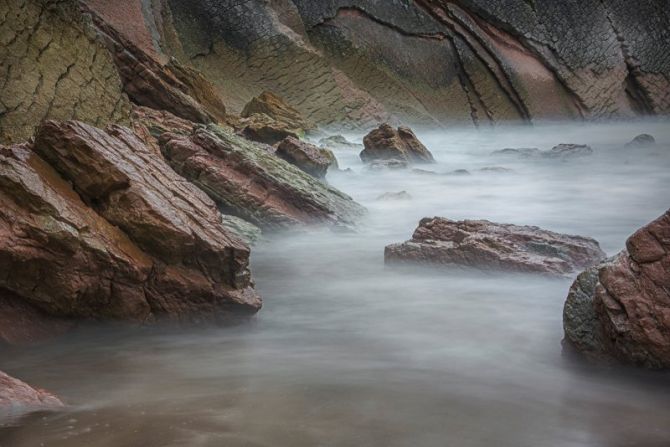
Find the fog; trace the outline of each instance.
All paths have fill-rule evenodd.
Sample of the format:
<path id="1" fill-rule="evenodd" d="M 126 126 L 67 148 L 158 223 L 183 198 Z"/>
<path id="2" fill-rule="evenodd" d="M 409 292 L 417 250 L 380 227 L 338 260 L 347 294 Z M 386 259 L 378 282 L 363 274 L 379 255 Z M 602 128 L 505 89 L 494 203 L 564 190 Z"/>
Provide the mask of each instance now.
<path id="1" fill-rule="evenodd" d="M 484 130 L 460 129 L 417 132 L 439 163 L 416 167 L 435 172 L 392 171 L 370 172 L 361 164 L 356 149 L 335 150 L 342 172 L 329 174 L 328 181 L 367 207 L 370 212 L 355 232 L 312 229 L 266 237 L 253 248 L 252 267 L 257 287 L 264 298 L 264 309 L 251 321 L 231 327 L 135 330 L 116 327 L 88 328 L 46 345 L 2 351 L 0 369 L 60 395 L 71 405 L 67 412 L 27 417 L 0 431 L 0 446 L 286 446 L 421 446 L 496 447 L 667 446 L 670 439 L 670 378 L 669 374 L 589 365 L 562 352 L 562 307 L 572 280 L 460 270 L 400 269 L 383 266 L 384 245 L 409 239 L 421 217 L 432 216 L 537 225 L 550 230 L 594 237 L 610 256 L 620 251 L 631 233 L 670 207 L 670 125 L 662 120 L 603 124 L 552 124 Z M 491 151 L 508 147 L 549 149 L 559 143 L 591 144 L 594 156 L 566 161 L 492 156 Z M 640 133 L 654 134 L 658 144 L 648 148 L 624 148 L 624 144 Z M 407 191 L 410 200 L 376 200 L 382 193 Z M 478 171 L 486 167 L 505 167 L 511 172 Z M 464 168 L 472 175 L 441 175 Z"/>

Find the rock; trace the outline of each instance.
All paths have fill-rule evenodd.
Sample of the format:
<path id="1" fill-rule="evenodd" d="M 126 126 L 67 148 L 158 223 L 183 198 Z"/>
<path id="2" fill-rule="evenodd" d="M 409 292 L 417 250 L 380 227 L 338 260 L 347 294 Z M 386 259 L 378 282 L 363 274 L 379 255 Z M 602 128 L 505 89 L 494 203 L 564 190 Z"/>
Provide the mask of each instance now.
<path id="1" fill-rule="evenodd" d="M 565 305 L 564 314 L 565 343 L 588 357 L 618 361 L 629 364 L 658 369 L 670 369 L 670 209 L 663 215 L 634 233 L 626 242 L 626 249 L 616 256 L 581 274 L 572 286 Z"/>
<path id="2" fill-rule="evenodd" d="M 385 248 L 385 263 L 390 264 L 408 263 L 427 264 L 441 266 L 463 266 L 481 269 L 517 272 L 539 273 L 551 275 L 566 275 L 594 264 L 602 260 L 605 255 L 595 240 L 589 238 L 559 234 L 536 227 L 494 223 L 483 220 L 454 221 L 443 218 L 424 218 L 410 240 L 404 243 L 390 245 Z"/>
<path id="3" fill-rule="evenodd" d="M 412 173 L 425 176 L 439 176 L 440 174 L 434 171 L 416 168 L 414 168 L 410 170 Z"/>
<path id="4" fill-rule="evenodd" d="M 334 149 L 354 149 L 361 150 L 363 145 L 351 142 L 347 140 L 344 136 L 340 135 L 331 135 L 333 136 L 326 137 L 319 140 L 319 145 L 322 147 Z"/>
<path id="5" fill-rule="evenodd" d="M 9 290 L 0 289 L 0 345 L 30 345 L 65 334 L 75 326 L 76 322 L 70 319 L 52 316 L 29 303 Z"/>
<path id="6" fill-rule="evenodd" d="M 0 157 L 0 269 L 4 273 L 0 279 L 0 289 L 7 290 L 31 305 L 50 315 L 75 319 L 112 319 L 146 323 L 162 317 L 182 321 L 215 320 L 233 315 L 255 313 L 262 303 L 253 288 L 248 266 L 249 247 L 221 225 L 221 216 L 215 205 L 204 193 L 175 173 L 157 154 L 147 147 L 127 128 L 112 126 L 105 131 L 74 121 L 62 123 L 47 121 L 39 128 L 33 147 L 22 145 L 2 149 Z"/>
<path id="7" fill-rule="evenodd" d="M 264 229 L 275 230 L 310 224 L 353 225 L 366 211 L 346 195 L 314 178 L 266 150 L 263 146 L 244 139 L 218 126 L 209 126 L 196 129 L 192 135 L 164 134 L 160 140 L 162 153 L 174 169 L 199 187 L 218 203 L 225 213 L 238 216 Z"/>
<path id="8" fill-rule="evenodd" d="M 38 388 L 34 388 L 27 384 L 0 371 L 0 427 L 3 421 L 10 420 L 31 412 L 42 411 L 53 411 L 64 407 L 63 403 L 58 397 L 47 391 Z"/>
<path id="9" fill-rule="evenodd" d="M 457 170 L 451 171 L 446 173 L 445 175 L 454 176 L 468 176 L 472 174 L 467 170 L 463 169 L 459 169 Z"/>
<path id="10" fill-rule="evenodd" d="M 367 169 L 371 171 L 397 170 L 402 169 L 406 169 L 409 167 L 409 163 L 405 160 L 395 159 L 388 159 L 386 160 L 376 160 L 371 162 L 367 164 Z"/>
<path id="11" fill-rule="evenodd" d="M 249 140 L 270 145 L 275 145 L 287 138 L 291 137 L 299 139 L 303 132 L 301 129 L 292 128 L 281 122 L 275 120 L 264 114 L 255 114 L 248 118 L 240 120 L 241 129 L 240 134 Z"/>
<path id="12" fill-rule="evenodd" d="M 541 155 L 540 149 L 536 148 L 507 148 L 503 149 L 494 151 L 491 155 L 498 156 L 515 156 L 521 158 L 530 158 L 537 157 Z"/>
<path id="13" fill-rule="evenodd" d="M 376 200 L 381 201 L 405 200 L 411 200 L 412 196 L 406 191 L 402 191 L 398 192 L 388 192 L 381 195 L 376 198 Z"/>
<path id="14" fill-rule="evenodd" d="M 398 160 L 402 160 L 408 163 L 432 163 L 435 161 L 432 155 L 425 146 L 421 143 L 410 129 L 406 127 L 400 127 L 396 130 L 388 124 L 382 124 L 378 128 L 373 130 L 364 137 L 364 145 L 365 149 L 360 153 L 361 160 L 366 163 L 377 161 L 393 159 Z"/>
<path id="15" fill-rule="evenodd" d="M 506 168 L 504 167 L 494 166 L 492 167 L 486 167 L 479 169 L 479 172 L 487 173 L 500 174 L 508 174 L 516 172 L 512 169 Z"/>
<path id="16" fill-rule="evenodd" d="M 296 166 L 313 177 L 321 179 L 325 178 L 327 172 L 334 162 L 337 163 L 332 152 L 302 141 L 294 137 L 287 137 L 278 144 L 275 154 L 279 157 Z"/>
<path id="17" fill-rule="evenodd" d="M 561 159 L 578 158 L 591 155 L 593 154 L 593 150 L 590 146 L 586 145 L 572 144 L 559 144 L 548 151 L 542 152 L 542 156 L 546 158 L 555 159 Z"/>
<path id="18" fill-rule="evenodd" d="M 265 115 L 287 128 L 295 131 L 300 134 L 304 134 L 304 132 L 315 128 L 314 124 L 303 118 L 301 114 L 296 109 L 292 107 L 281 97 L 269 91 L 264 91 L 259 96 L 252 98 L 250 102 L 246 104 L 241 113 L 241 117 L 249 118 L 255 115 Z"/>
<path id="19" fill-rule="evenodd" d="M 624 146 L 628 148 L 633 147 L 649 147 L 655 145 L 656 141 L 652 135 L 646 134 L 641 134 L 637 136 L 632 140 Z"/>
<path id="20" fill-rule="evenodd" d="M 254 245 L 262 236 L 262 230 L 249 222 L 235 216 L 225 215 L 222 218 L 222 223 L 225 228 L 232 231 L 249 245 Z"/>

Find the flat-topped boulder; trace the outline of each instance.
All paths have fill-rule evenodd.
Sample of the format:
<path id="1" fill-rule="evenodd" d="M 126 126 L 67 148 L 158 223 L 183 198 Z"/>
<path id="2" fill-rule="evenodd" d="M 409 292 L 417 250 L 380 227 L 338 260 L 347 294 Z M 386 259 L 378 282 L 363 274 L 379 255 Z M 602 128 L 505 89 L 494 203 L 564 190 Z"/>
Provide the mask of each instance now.
<path id="1" fill-rule="evenodd" d="M 421 264 L 437 266 L 458 266 L 489 270 L 516 272 L 538 273 L 552 275 L 566 275 L 593 265 L 604 259 L 605 255 L 595 240 L 586 237 L 565 235 L 541 229 L 537 227 L 495 223 L 484 220 L 455 221 L 439 217 L 422 219 L 410 240 L 403 243 L 388 245 L 385 250 L 385 263 L 390 264 Z"/>
<path id="2" fill-rule="evenodd" d="M 334 154 L 330 150 L 316 146 L 293 137 L 287 137 L 278 144 L 276 150 L 275 154 L 279 157 L 296 166 L 305 172 L 316 178 L 323 179 L 326 175 L 328 170 L 333 164 L 337 164 Z"/>
<path id="3" fill-rule="evenodd" d="M 242 121 L 244 125 L 243 134 L 249 139 L 273 145 L 289 135 L 297 137 L 303 136 L 305 132 L 314 129 L 315 125 L 304 117 L 280 96 L 268 91 L 264 91 L 259 95 L 251 99 L 245 106 L 241 113 Z M 283 137 L 279 138 L 279 133 L 285 133 Z"/>
<path id="4" fill-rule="evenodd" d="M 63 402 L 53 394 L 45 390 L 33 387 L 23 382 L 0 371 L 0 427 L 2 424 L 3 420 L 19 417 L 27 413 L 39 411 L 50 411 L 57 410 L 64 407 Z"/>
<path id="5" fill-rule="evenodd" d="M 384 123 L 366 135 L 364 139 L 364 150 L 360 153 L 360 157 L 363 162 L 368 163 L 377 162 L 387 160 L 398 160 L 410 163 L 431 163 L 436 162 L 430 152 L 418 139 L 411 129 L 401 126 L 395 130 L 391 125 Z"/>
<path id="6" fill-rule="evenodd" d="M 160 139 L 161 150 L 171 166 L 179 173 L 206 192 L 226 213 L 238 216 L 264 229 L 286 229 L 299 225 L 322 224 L 340 226 L 353 225 L 366 211 L 348 196 L 316 179 L 300 169 L 280 158 L 260 145 L 242 138 L 227 130 L 217 126 L 198 127 L 191 136 L 166 133 Z"/>
<path id="7" fill-rule="evenodd" d="M 670 368 L 670 209 L 663 215 L 634 233 L 626 242 L 626 249 L 614 257 L 582 273 L 572 285 L 565 305 L 563 317 L 566 343 L 589 358 L 611 360 L 655 369 Z"/>
<path id="8" fill-rule="evenodd" d="M 112 319 L 146 323 L 162 317 L 182 321 L 209 319 L 256 312 L 262 304 L 249 275 L 249 247 L 222 224 L 222 217 L 213 201 L 201 191 L 174 172 L 156 152 L 146 146 L 127 127 L 111 126 L 103 130 L 75 121 L 61 123 L 48 120 L 38 131 L 33 145 L 18 145 L 0 150 L 0 266 L 4 273 L 0 279 L 0 288 L 48 315 L 73 319 Z"/>

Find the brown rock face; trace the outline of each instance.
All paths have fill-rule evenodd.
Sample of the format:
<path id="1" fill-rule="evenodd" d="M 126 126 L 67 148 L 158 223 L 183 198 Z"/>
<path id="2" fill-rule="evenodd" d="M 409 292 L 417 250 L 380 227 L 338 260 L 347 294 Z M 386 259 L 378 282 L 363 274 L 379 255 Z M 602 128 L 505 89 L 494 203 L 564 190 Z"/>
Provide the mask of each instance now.
<path id="1" fill-rule="evenodd" d="M 623 362 L 653 368 L 670 368 L 670 209 L 665 214 L 633 234 L 626 243 L 626 250 L 601 265 L 582 274 L 572 286 L 564 311 L 564 325 L 567 342 L 589 357 L 613 358 Z"/>
<path id="2" fill-rule="evenodd" d="M 241 134 L 247 139 L 253 141 L 270 145 L 274 145 L 289 137 L 299 139 L 303 131 L 299 129 L 289 127 L 284 123 L 277 121 L 265 114 L 255 114 L 250 117 L 240 120 Z"/>
<path id="3" fill-rule="evenodd" d="M 10 291 L 33 306 L 51 315 L 77 318 L 118 319 L 146 322 L 161 316 L 181 320 L 216 318 L 220 315 L 255 312 L 260 306 L 260 299 L 254 291 L 248 268 L 249 247 L 225 230 L 215 205 L 206 195 L 172 171 L 156 153 L 147 147 L 128 129 L 112 125 L 106 132 L 79 122 L 47 122 L 39 129 L 33 148 L 18 146 L 2 149 L 0 163 L 0 270 L 5 272 L 0 279 L 0 288 Z"/>
<path id="4" fill-rule="evenodd" d="M 426 264 L 441 266 L 464 266 L 490 270 L 537 273 L 553 275 L 565 275 L 592 265 L 606 257 L 595 240 L 578 236 L 570 236 L 543 230 L 537 227 L 493 223 L 488 221 L 453 221 L 443 218 L 436 217 L 423 219 L 414 233 L 411 240 L 404 243 L 390 245 L 385 248 L 385 262 L 389 264 L 407 263 Z"/>
<path id="5" fill-rule="evenodd" d="M 333 162 L 334 155 L 329 150 L 320 148 L 311 144 L 302 141 L 293 137 L 289 137 L 280 142 L 275 153 L 279 157 L 296 166 L 307 173 L 317 178 L 323 179 Z"/>
<path id="6" fill-rule="evenodd" d="M 354 223 L 365 211 L 349 197 L 317 180 L 296 167 L 279 158 L 265 147 L 239 137 L 217 126 L 196 129 L 192 135 L 164 134 L 160 140 L 161 149 L 165 157 L 174 169 L 199 187 L 218 203 L 224 213 L 235 215 L 266 229 L 284 229 L 296 225 L 324 223 L 334 225 L 348 225 Z"/>
<path id="7" fill-rule="evenodd" d="M 281 97 L 269 91 L 265 91 L 258 96 L 253 98 L 243 109 L 241 116 L 247 118 L 257 114 L 264 114 L 279 122 L 284 124 L 289 128 L 305 131 L 314 128 L 314 124 L 307 121 L 302 116 L 296 109 L 291 106 Z"/>
<path id="8" fill-rule="evenodd" d="M 365 149 L 361 152 L 360 156 L 363 161 L 367 163 L 382 160 L 399 160 L 411 163 L 431 163 L 435 161 L 432 155 L 409 128 L 403 127 L 399 127 L 397 130 L 388 124 L 382 124 L 376 129 L 370 132 L 364 139 L 364 143 Z"/>
<path id="9" fill-rule="evenodd" d="M 17 417 L 26 413 L 35 411 L 56 410 L 64 406 L 63 402 L 56 396 L 44 390 L 33 387 L 0 371 L 0 421 L 6 418 Z"/>

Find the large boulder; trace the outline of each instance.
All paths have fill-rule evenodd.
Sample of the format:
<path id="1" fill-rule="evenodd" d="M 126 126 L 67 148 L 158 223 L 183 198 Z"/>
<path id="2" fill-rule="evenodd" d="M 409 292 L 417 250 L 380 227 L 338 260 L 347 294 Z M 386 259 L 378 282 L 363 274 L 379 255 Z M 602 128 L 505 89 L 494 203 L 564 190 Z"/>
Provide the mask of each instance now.
<path id="1" fill-rule="evenodd" d="M 310 144 L 293 137 L 288 137 L 280 142 L 277 146 L 276 151 L 276 155 L 316 178 L 323 179 L 329 169 L 336 161 L 334 155 L 330 150 Z"/>
<path id="2" fill-rule="evenodd" d="M 561 234 L 541 229 L 537 227 L 495 223 L 484 220 L 453 221 L 445 218 L 436 217 L 423 219 L 409 241 L 387 246 L 385 250 L 385 263 L 390 264 L 408 263 L 441 266 L 462 266 L 488 270 L 537 273 L 553 275 L 566 275 L 597 263 L 603 259 L 605 255 L 595 240 L 588 238 Z"/>
<path id="3" fill-rule="evenodd" d="M 246 140 L 219 126 L 198 127 L 191 136 L 169 133 L 163 134 L 160 139 L 161 150 L 168 162 L 175 170 L 198 186 L 217 202 L 225 213 L 235 215 L 265 229 L 284 229 L 299 225 L 324 223 L 337 226 L 354 224 L 364 212 L 363 208 L 346 195 L 316 179 L 267 150 L 267 147 Z"/>
<path id="4" fill-rule="evenodd" d="M 15 418 L 30 412 L 41 411 L 51 411 L 64 407 L 63 402 L 57 397 L 49 392 L 29 385 L 0 371 L 0 427 L 3 420 L 10 418 Z"/>
<path id="5" fill-rule="evenodd" d="M 360 154 L 362 161 L 368 163 L 383 160 L 399 160 L 411 163 L 431 163 L 435 161 L 429 150 L 421 143 L 413 132 L 408 127 L 400 127 L 395 129 L 390 125 L 385 123 L 373 130 L 364 137 L 364 149 Z"/>
<path id="6" fill-rule="evenodd" d="M 39 129 L 33 146 L 19 145 L 0 150 L 0 247 L 0 287 L 47 314 L 78 319 L 119 319 L 145 323 L 163 317 L 177 320 L 216 319 L 233 314 L 248 314 L 258 310 L 261 302 L 253 288 L 248 267 L 249 247 L 222 225 L 222 217 L 215 205 L 204 193 L 178 175 L 152 150 L 146 146 L 127 128 L 112 126 L 105 131 L 74 121 L 62 123 L 48 121 Z"/>
<path id="7" fill-rule="evenodd" d="M 273 145 L 290 136 L 298 138 L 304 135 L 306 131 L 313 130 L 315 125 L 302 117 L 302 115 L 282 98 L 271 92 L 265 91 L 247 103 L 241 113 L 242 134 L 247 138 L 255 141 Z"/>
<path id="8" fill-rule="evenodd" d="M 616 256 L 581 274 L 571 287 L 564 309 L 565 342 L 590 358 L 613 359 L 626 363 L 653 368 L 670 368 L 670 209 L 660 217 L 636 232 L 626 241 L 626 249 Z"/>

